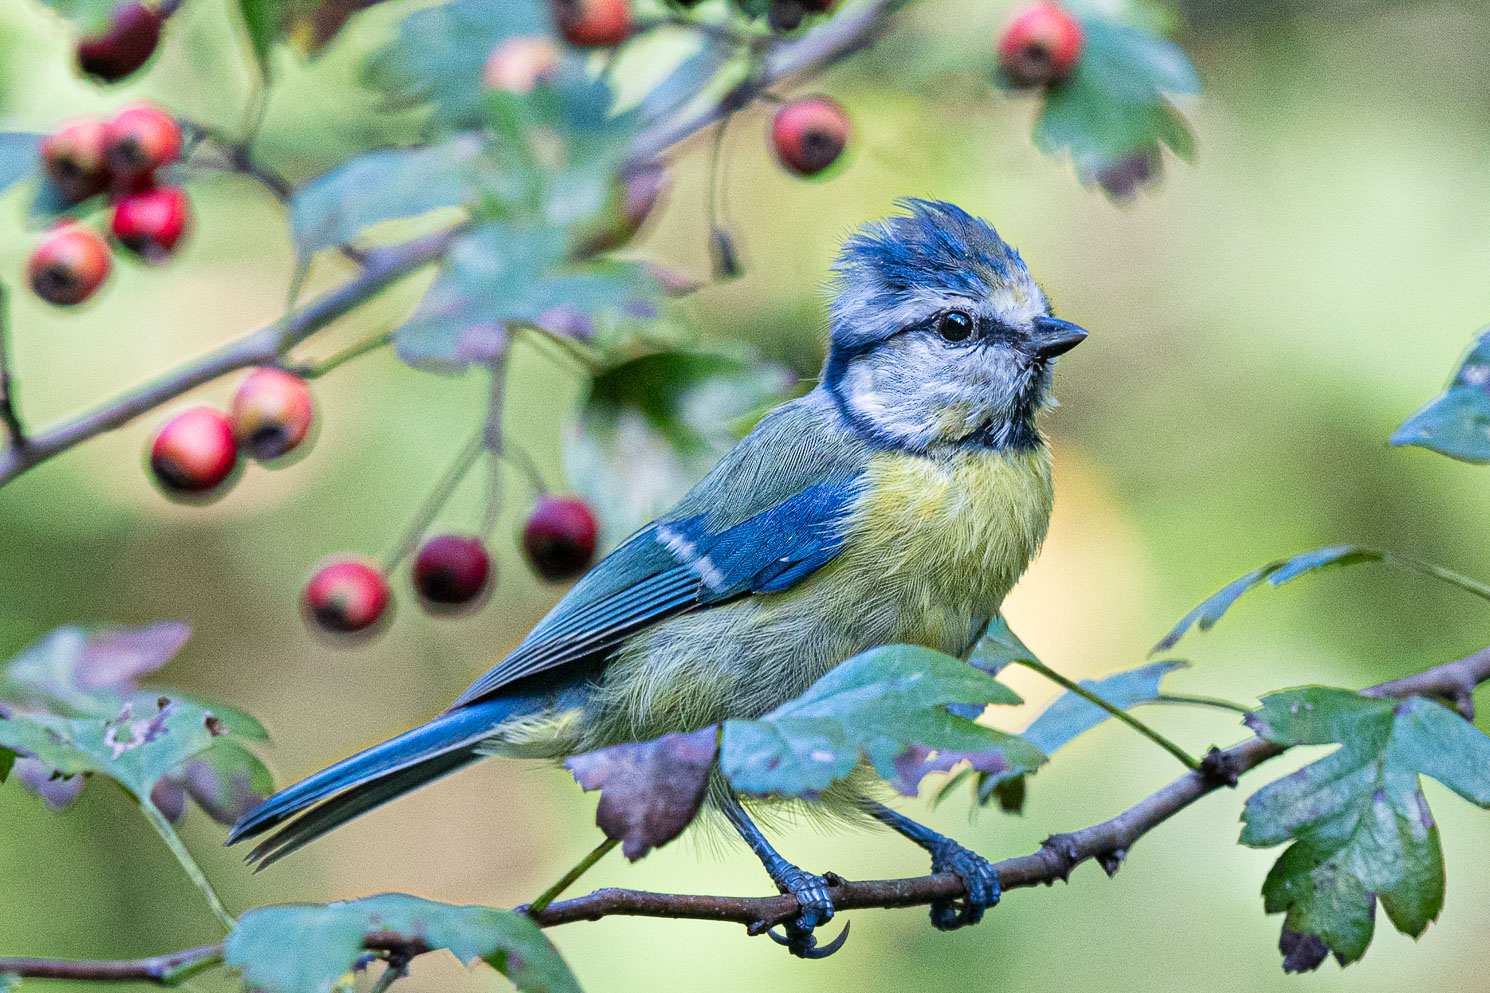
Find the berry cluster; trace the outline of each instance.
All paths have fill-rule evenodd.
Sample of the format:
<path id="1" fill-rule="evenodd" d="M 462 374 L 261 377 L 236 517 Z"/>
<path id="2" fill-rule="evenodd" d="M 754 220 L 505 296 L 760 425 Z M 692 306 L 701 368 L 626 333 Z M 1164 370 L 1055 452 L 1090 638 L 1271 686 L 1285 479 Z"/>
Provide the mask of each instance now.
<path id="1" fill-rule="evenodd" d="M 189 229 L 190 213 L 186 194 L 180 187 L 161 182 L 161 173 L 177 159 L 182 147 L 181 127 L 171 115 L 150 103 L 130 104 L 107 121 L 90 118 L 71 121 L 41 141 L 39 149 L 43 170 L 60 203 L 74 208 L 94 198 L 105 197 L 111 208 L 109 227 L 112 238 L 121 247 L 144 261 L 155 263 L 169 258 Z M 53 304 L 70 307 L 88 299 L 103 285 L 111 270 L 110 252 L 102 237 L 86 225 L 69 219 L 52 227 L 29 257 L 26 276 L 36 295 Z"/>

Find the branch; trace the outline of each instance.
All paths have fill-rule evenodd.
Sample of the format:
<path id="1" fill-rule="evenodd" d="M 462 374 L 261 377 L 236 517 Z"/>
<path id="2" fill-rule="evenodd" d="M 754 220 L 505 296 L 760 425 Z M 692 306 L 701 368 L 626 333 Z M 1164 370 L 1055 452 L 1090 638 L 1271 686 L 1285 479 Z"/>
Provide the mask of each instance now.
<path id="1" fill-rule="evenodd" d="M 1211 751 L 1201 769 L 1181 776 L 1113 818 L 1081 830 L 1048 838 L 1036 852 L 998 862 L 996 868 L 1004 891 L 1067 880 L 1075 866 L 1094 858 L 1112 876 L 1134 843 L 1170 817 L 1223 786 L 1235 786 L 1238 776 L 1285 752 L 1288 748 L 1255 736 L 1231 748 Z M 612 888 L 552 904 L 536 912 L 518 906 L 543 928 L 617 915 L 731 922 L 746 926 L 753 935 L 798 916 L 800 910 L 795 896 L 735 897 L 660 893 Z M 222 944 L 147 959 L 79 961 L 0 957 L 0 975 L 102 981 L 148 981 L 173 986 L 183 975 L 222 963 Z M 837 911 L 915 907 L 965 895 L 964 883 L 953 873 L 939 873 L 920 877 L 840 882 L 829 887 Z M 1476 687 L 1490 679 L 1489 646 L 1468 657 L 1363 690 L 1364 695 L 1397 698 L 1423 696 L 1459 702 L 1461 709 Z M 430 950 L 419 938 L 385 932 L 368 935 L 365 948 L 413 958 Z"/>
<path id="2" fill-rule="evenodd" d="M 91 409 L 0 451 L 0 489 L 27 470 L 84 441 L 118 427 L 200 385 L 240 368 L 276 362 L 285 350 L 381 291 L 394 281 L 440 259 L 458 232 L 446 231 L 366 255 L 364 270 L 350 281 L 307 304 L 285 320 L 227 344 L 148 383 L 126 391 Z M 776 43 L 764 54 L 764 70 L 731 91 L 718 104 L 706 106 L 678 119 L 658 122 L 637 137 L 630 162 L 650 162 L 676 144 L 735 110 L 786 78 L 822 69 L 869 45 L 884 31 L 887 19 L 910 0 L 871 0 L 843 11 L 796 40 Z"/>

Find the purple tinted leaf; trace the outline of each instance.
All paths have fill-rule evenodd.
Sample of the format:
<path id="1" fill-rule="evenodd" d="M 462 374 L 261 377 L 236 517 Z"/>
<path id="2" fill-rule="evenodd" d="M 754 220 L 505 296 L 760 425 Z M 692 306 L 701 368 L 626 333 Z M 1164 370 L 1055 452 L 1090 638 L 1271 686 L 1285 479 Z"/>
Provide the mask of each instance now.
<path id="1" fill-rule="evenodd" d="M 190 626 L 179 622 L 165 622 L 138 628 L 113 627 L 89 629 L 76 626 L 59 627 L 15 657 L 4 669 L 4 681 L 15 688 L 23 698 L 48 707 L 72 712 L 97 714 L 118 706 L 118 702 L 136 691 L 139 678 L 160 668 L 182 648 L 190 635 Z"/>
<path id="2" fill-rule="evenodd" d="M 18 757 L 14 764 L 14 774 L 26 789 L 41 800 L 52 811 L 59 811 L 70 805 L 77 797 L 85 784 L 85 777 L 81 774 L 63 776 L 48 765 L 32 757 Z"/>
<path id="3" fill-rule="evenodd" d="M 934 750 L 915 743 L 894 759 L 895 777 L 889 782 L 904 796 L 917 796 L 922 778 L 933 772 L 947 772 L 965 761 L 971 770 L 988 775 L 1005 776 L 1033 772 L 1047 757 L 1020 737 L 1012 735 L 999 735 L 1003 740 L 988 748 L 980 750 Z"/>
<path id="4" fill-rule="evenodd" d="M 211 819 L 227 827 L 235 824 L 260 804 L 274 789 L 269 771 L 255 755 L 235 742 L 220 740 L 204 753 L 187 761 L 178 772 L 187 794 Z"/>
<path id="5" fill-rule="evenodd" d="M 179 774 L 173 772 L 165 775 L 156 783 L 150 794 L 150 801 L 171 824 L 179 823 L 185 813 L 185 789 Z"/>
<path id="6" fill-rule="evenodd" d="M 609 838 L 621 841 L 625 857 L 634 861 L 678 836 L 696 816 L 707 788 L 710 772 L 718 747 L 719 727 L 715 725 L 688 734 L 672 733 L 649 742 L 624 744 L 570 757 L 565 764 L 585 791 L 601 790 L 596 821 Z"/>

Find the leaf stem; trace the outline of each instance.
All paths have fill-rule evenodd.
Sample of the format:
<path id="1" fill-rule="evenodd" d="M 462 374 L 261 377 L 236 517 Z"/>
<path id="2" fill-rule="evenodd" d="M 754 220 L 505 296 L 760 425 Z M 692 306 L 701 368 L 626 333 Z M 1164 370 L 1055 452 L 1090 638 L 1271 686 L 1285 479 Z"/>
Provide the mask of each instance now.
<path id="1" fill-rule="evenodd" d="M 382 561 L 382 567 L 385 574 L 392 573 L 403 559 L 411 552 L 433 520 L 486 448 L 485 429 L 476 434 L 461 450 L 454 461 L 421 505 L 398 542 Z"/>
<path id="2" fill-rule="evenodd" d="M 1152 698 L 1155 703 L 1181 704 L 1208 707 L 1246 714 L 1251 712 L 1255 709 L 1239 703 L 1221 698 L 1200 695 L 1186 694 L 1163 693 Z"/>
<path id="3" fill-rule="evenodd" d="M 589 853 L 527 907 L 525 912 L 530 916 L 540 913 L 549 906 L 552 902 L 618 844 L 617 839 L 607 838 Z"/>
<path id="4" fill-rule="evenodd" d="M 234 916 L 228 911 L 198 863 L 194 859 L 169 821 L 154 805 L 149 798 L 136 798 L 138 807 L 174 856 L 192 882 L 202 894 L 210 908 L 227 930 L 231 931 L 237 922 Z M 207 966 L 203 965 L 193 971 L 199 971 Z"/>
<path id="5" fill-rule="evenodd" d="M 1482 599 L 1490 601 L 1490 586 L 1447 568 L 1428 562 L 1412 558 L 1399 556 L 1385 551 L 1381 552 L 1383 562 L 1391 564 L 1450 583 Z"/>
<path id="6" fill-rule="evenodd" d="M 1178 745 L 1123 709 L 1115 706 L 1097 694 L 1051 669 L 1037 660 L 1026 658 L 1014 658 L 1013 662 L 1031 669 L 1123 722 L 1170 753 L 1189 769 L 1196 770 L 1201 769 L 1201 762 Z"/>
<path id="7" fill-rule="evenodd" d="M 318 361 L 287 366 L 287 370 L 305 379 L 313 379 L 321 377 L 345 363 L 391 344 L 395 330 L 391 328 L 379 334 L 363 341 L 353 344 Z"/>

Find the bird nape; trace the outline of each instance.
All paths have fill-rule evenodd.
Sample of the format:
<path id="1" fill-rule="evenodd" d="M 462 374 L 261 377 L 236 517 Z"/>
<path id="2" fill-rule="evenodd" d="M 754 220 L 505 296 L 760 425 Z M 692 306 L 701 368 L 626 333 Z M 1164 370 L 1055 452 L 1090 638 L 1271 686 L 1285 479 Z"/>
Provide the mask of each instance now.
<path id="1" fill-rule="evenodd" d="M 1055 318 L 1022 259 L 987 223 L 948 203 L 905 198 L 902 213 L 864 226 L 847 240 L 834 266 L 831 333 L 820 382 L 810 393 L 774 409 L 673 508 L 636 533 L 581 578 L 516 648 L 431 722 L 353 756 L 273 796 L 234 827 L 229 843 L 269 833 L 248 858 L 263 867 L 373 808 L 488 755 L 555 758 L 764 713 L 797 696 L 838 663 L 874 646 L 907 642 L 966 657 L 1044 540 L 1052 504 L 1051 457 L 1035 418 L 1049 403 L 1053 363 L 1087 335 L 1080 327 Z M 931 907 L 932 924 L 946 930 L 976 923 L 999 896 L 999 879 L 989 861 L 880 803 L 870 775 L 857 773 L 813 801 L 830 818 L 878 821 L 929 851 L 934 869 L 960 875 L 967 894 Z M 735 827 L 781 890 L 796 895 L 802 911 L 779 939 L 800 957 L 823 957 L 842 943 L 818 946 L 813 931 L 834 915 L 827 883 L 781 858 L 719 775 L 708 801 Z"/>

